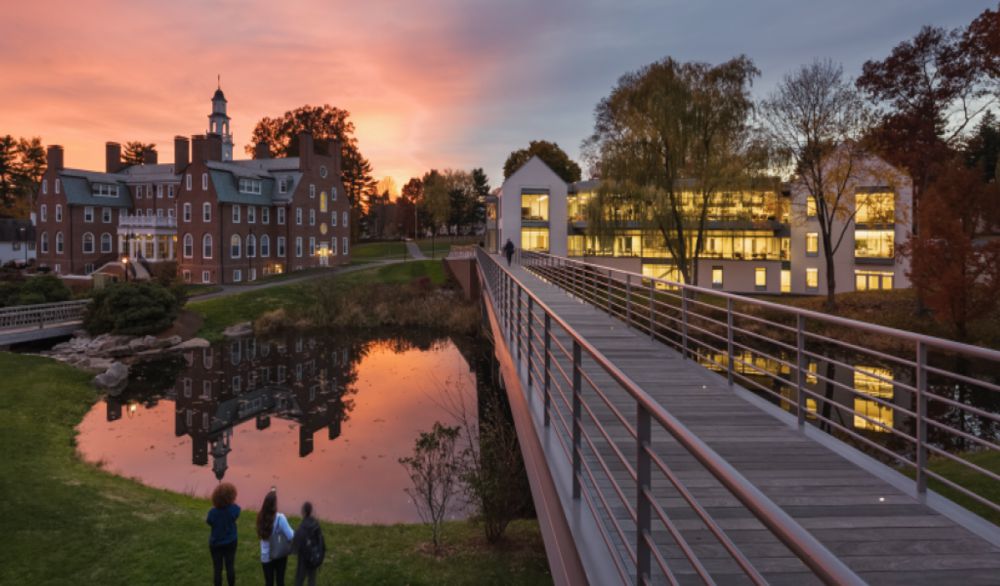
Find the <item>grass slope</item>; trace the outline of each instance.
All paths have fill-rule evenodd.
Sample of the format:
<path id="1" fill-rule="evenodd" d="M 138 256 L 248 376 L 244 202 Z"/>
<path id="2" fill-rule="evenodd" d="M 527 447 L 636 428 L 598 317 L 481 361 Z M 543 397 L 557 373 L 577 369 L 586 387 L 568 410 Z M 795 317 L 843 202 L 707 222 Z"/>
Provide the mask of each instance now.
<path id="1" fill-rule="evenodd" d="M 107 473 L 78 459 L 74 450 L 74 428 L 96 399 L 87 374 L 45 358 L 0 352 L 0 442 L 5 452 L 0 464 L 0 510 L 5 536 L 4 564 L 0 564 L 0 584 L 211 584 L 211 564 L 207 548 L 208 528 L 204 522 L 208 501 L 152 488 Z M 320 584 L 547 584 L 550 580 L 536 522 L 521 521 L 512 526 L 508 547 L 495 550 L 484 545 L 481 530 L 463 521 L 447 524 L 445 536 L 452 553 L 440 561 L 422 553 L 430 529 L 420 525 L 370 526 L 323 524 L 331 556 L 318 575 Z M 240 541 L 237 557 L 238 583 L 262 583 L 257 543 L 253 535 L 254 512 L 246 510 L 239 521 Z M 289 580 L 294 574 L 294 561 L 289 564 Z"/>

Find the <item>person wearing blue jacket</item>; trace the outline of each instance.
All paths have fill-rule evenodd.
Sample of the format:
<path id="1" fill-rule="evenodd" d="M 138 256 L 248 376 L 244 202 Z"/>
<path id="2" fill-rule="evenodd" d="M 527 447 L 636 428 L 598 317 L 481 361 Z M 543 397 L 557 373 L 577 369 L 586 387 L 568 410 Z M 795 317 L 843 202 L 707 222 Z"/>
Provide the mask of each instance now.
<path id="1" fill-rule="evenodd" d="M 294 533 L 284 514 L 277 512 L 277 497 L 276 488 L 272 488 L 264 499 L 256 520 L 257 533 L 260 540 L 261 560 L 266 586 L 284 586 L 284 578 Z"/>
<path id="2" fill-rule="evenodd" d="M 234 566 L 238 535 L 236 523 L 241 511 L 240 507 L 234 503 L 238 494 L 235 486 L 229 483 L 220 483 L 214 490 L 211 496 L 213 507 L 207 514 L 206 522 L 211 528 L 209 540 L 209 547 L 213 563 L 213 582 L 215 586 L 222 586 L 223 565 L 225 567 L 228 586 L 235 586 L 235 571 Z"/>

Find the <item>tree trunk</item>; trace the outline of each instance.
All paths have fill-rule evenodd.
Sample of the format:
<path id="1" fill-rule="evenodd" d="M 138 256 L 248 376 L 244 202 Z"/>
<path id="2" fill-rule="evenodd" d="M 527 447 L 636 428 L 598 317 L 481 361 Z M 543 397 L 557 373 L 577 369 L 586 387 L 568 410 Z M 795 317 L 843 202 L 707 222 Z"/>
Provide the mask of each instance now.
<path id="1" fill-rule="evenodd" d="M 836 300 L 835 296 L 836 286 L 836 281 L 833 254 L 829 250 L 829 246 L 825 246 L 825 252 L 827 279 L 827 298 L 825 304 L 826 311 L 833 312 L 836 308 Z"/>

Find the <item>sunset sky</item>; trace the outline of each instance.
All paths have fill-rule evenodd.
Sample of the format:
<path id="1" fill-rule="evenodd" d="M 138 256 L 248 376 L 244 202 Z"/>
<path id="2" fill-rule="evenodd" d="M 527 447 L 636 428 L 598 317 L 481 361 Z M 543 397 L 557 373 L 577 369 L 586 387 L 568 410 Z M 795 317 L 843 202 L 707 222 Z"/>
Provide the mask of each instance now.
<path id="1" fill-rule="evenodd" d="M 67 166 L 103 168 L 103 142 L 139 140 L 158 144 L 161 160 L 172 160 L 172 136 L 203 133 L 218 73 L 228 100 L 239 157 L 257 120 L 301 105 L 328 103 L 351 111 L 362 151 L 373 163 L 376 177 L 392 176 L 398 185 L 432 167 L 485 168 L 494 187 L 502 181 L 501 167 L 508 153 L 534 139 L 555 140 L 575 158 L 592 125 L 592 110 L 621 74 L 668 55 L 683 60 L 721 61 L 741 52 L 750 55 L 764 72 L 754 91 L 764 95 L 783 74 L 817 56 L 839 60 L 853 76 L 866 58 L 882 57 L 898 42 L 913 36 L 924 23 L 952 27 L 964 25 L 996 2 L 979 0 L 840 0 L 833 2 L 790 0 L 607 1 L 581 0 L 431 0 L 388 2 L 213 0 L 98 0 L 74 1 L 22 0 L 5 4 L 0 34 L 0 135 L 41 136 L 44 143 L 65 145 Z"/>

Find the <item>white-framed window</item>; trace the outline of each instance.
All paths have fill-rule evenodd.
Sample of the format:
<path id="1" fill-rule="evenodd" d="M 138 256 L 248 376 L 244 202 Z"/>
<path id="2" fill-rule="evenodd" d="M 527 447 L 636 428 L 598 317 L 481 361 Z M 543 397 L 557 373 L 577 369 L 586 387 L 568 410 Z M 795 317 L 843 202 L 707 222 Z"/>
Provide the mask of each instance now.
<path id="1" fill-rule="evenodd" d="M 232 205 L 232 223 L 239 224 L 241 220 L 241 209 L 240 211 L 241 206 L 238 204 Z"/>
<path id="2" fill-rule="evenodd" d="M 806 245 L 806 256 L 818 256 L 818 248 L 819 236 L 817 232 L 808 232 L 805 239 Z"/>
<path id="3" fill-rule="evenodd" d="M 157 210 L 156 208 L 156 217 L 161 218 L 164 216 L 164 211 L 162 208 L 158 208 Z"/>
<path id="4" fill-rule="evenodd" d="M 342 216 L 342 226 L 344 227 L 348 227 L 349 221 L 349 216 L 347 211 L 343 211 Z"/>
<path id="5" fill-rule="evenodd" d="M 211 204 L 206 201 L 203 205 L 203 222 L 211 222 L 212 216 L 212 211 Z"/>
<path id="6" fill-rule="evenodd" d="M 316 220 L 316 213 L 315 209 L 310 209 L 309 212 L 309 225 L 311 226 L 315 226 Z"/>
<path id="7" fill-rule="evenodd" d="M 94 235 L 88 232 L 83 234 L 82 241 L 82 249 L 83 253 L 90 254 L 95 253 L 95 242 Z"/>
<path id="8" fill-rule="evenodd" d="M 182 207 L 183 221 L 186 222 L 190 222 L 192 218 L 192 208 L 191 203 L 184 203 Z"/>
<path id="9" fill-rule="evenodd" d="M 174 218 L 175 216 L 175 208 L 171 207 L 167 209 L 167 217 L 170 218 Z"/>
<path id="10" fill-rule="evenodd" d="M 310 199 L 314 199 L 316 195 L 316 188 L 315 184 L 310 184 L 309 187 L 309 195 Z"/>
<path id="11" fill-rule="evenodd" d="M 94 263 L 86 263 L 84 266 L 84 274 L 88 274 L 92 273 L 95 269 L 95 267 Z"/>
<path id="12" fill-rule="evenodd" d="M 246 254 L 246 258 L 252 258 L 256 257 L 256 238 L 253 234 L 249 234 L 246 238 L 245 246 Z"/>
<path id="13" fill-rule="evenodd" d="M 191 271 L 189 270 L 183 270 L 182 273 L 182 278 L 185 283 L 190 283 L 191 281 Z"/>
<path id="14" fill-rule="evenodd" d="M 41 253 L 49 253 L 49 237 L 47 232 L 43 232 L 41 236 Z"/>
<path id="15" fill-rule="evenodd" d="M 818 268 L 806 268 L 806 288 L 812 290 L 818 289 L 819 285 L 818 276 Z"/>
<path id="16" fill-rule="evenodd" d="M 315 237 L 309 237 L 308 242 L 308 254 L 311 258 L 311 256 L 315 256 L 316 252 L 316 246 Z"/>
<path id="17" fill-rule="evenodd" d="M 256 206 L 252 206 L 248 205 L 246 212 L 246 219 L 248 224 L 252 224 L 256 222 Z"/>
<path id="18" fill-rule="evenodd" d="M 276 210 L 277 217 L 276 219 L 278 225 L 284 225 L 285 221 L 286 211 L 284 207 L 277 207 Z"/>
<path id="19" fill-rule="evenodd" d="M 163 197 L 163 184 L 161 183 L 162 184 L 157 184 L 156 189 L 156 193 L 157 199 L 162 199 Z"/>
<path id="20" fill-rule="evenodd" d="M 139 217 L 141 217 L 145 215 L 144 210 L 142 209 L 136 209 L 135 211 L 135 215 Z"/>
<path id="21" fill-rule="evenodd" d="M 208 174 L 206 173 L 202 173 L 201 186 L 202 184 L 202 190 L 208 190 Z"/>
<path id="22" fill-rule="evenodd" d="M 337 243 L 337 239 L 338 238 L 334 237 L 330 239 L 331 255 L 336 255 L 338 250 Z"/>
<path id="23" fill-rule="evenodd" d="M 236 259 L 241 258 L 242 238 L 238 235 L 234 233 L 231 237 L 230 245 L 231 249 L 231 258 Z"/>
<path id="24" fill-rule="evenodd" d="M 301 207 L 296 207 L 295 212 L 295 219 L 296 225 L 302 225 L 303 217 L 303 212 Z"/>
<path id="25" fill-rule="evenodd" d="M 61 190 L 61 179 L 57 177 L 54 182 L 55 188 L 55 194 L 59 194 Z"/>
<path id="26" fill-rule="evenodd" d="M 249 270 L 248 281 L 255 281 L 257 278 L 257 269 L 252 266 Z M 253 373 L 251 373 L 251 377 L 248 381 L 248 385 L 255 383 L 252 377 Z"/>
<path id="27" fill-rule="evenodd" d="M 42 184 L 42 194 L 44 195 L 48 193 L 47 186 L 47 179 L 43 179 Z"/>
<path id="28" fill-rule="evenodd" d="M 111 233 L 103 233 L 101 236 L 101 253 L 111 253 L 113 250 L 113 239 Z"/>
<path id="29" fill-rule="evenodd" d="M 334 210 L 331 214 L 331 227 L 337 227 L 338 223 L 338 213 Z"/>
<path id="30" fill-rule="evenodd" d="M 338 195 L 338 189 L 336 186 L 332 186 L 334 187 L 331 187 L 331 201 L 337 201 Z"/>
<path id="31" fill-rule="evenodd" d="M 55 242 L 55 250 L 56 254 L 63 254 L 64 250 L 64 237 L 62 231 L 56 233 Z"/>
<path id="32" fill-rule="evenodd" d="M 60 204 L 56 204 L 55 209 L 55 221 L 57 222 L 61 222 L 63 218 L 63 212 L 62 205 Z"/>
<path id="33" fill-rule="evenodd" d="M 711 276 L 712 278 L 711 283 L 713 288 L 722 288 L 724 281 L 724 274 L 723 267 L 719 266 L 713 266 Z"/>
<path id="34" fill-rule="evenodd" d="M 211 275 L 210 271 L 204 270 L 206 271 L 202 271 L 202 283 L 210 283 L 211 281 Z"/>
<path id="35" fill-rule="evenodd" d="M 146 215 L 152 217 L 154 214 L 153 208 L 147 208 L 146 211 Z"/>
<path id="36" fill-rule="evenodd" d="M 90 206 L 84 206 L 84 223 L 92 223 L 94 220 L 94 207 Z"/>
<path id="37" fill-rule="evenodd" d="M 239 269 L 234 269 L 233 272 L 233 282 L 241 282 L 242 280 L 242 271 Z M 234 377 L 234 382 L 238 382 L 238 377 Z"/>
<path id="38" fill-rule="evenodd" d="M 46 222 L 47 220 L 47 205 L 43 203 L 40 207 L 40 221 L 42 222 Z"/>
<path id="39" fill-rule="evenodd" d="M 213 255 L 213 242 L 211 234 L 206 234 L 203 236 L 202 251 L 202 259 L 211 259 Z"/>
<path id="40" fill-rule="evenodd" d="M 188 233 L 183 236 L 182 254 L 184 258 L 193 258 L 193 238 L 192 234 Z"/>
<path id="41" fill-rule="evenodd" d="M 276 255 L 279 257 L 285 257 L 286 253 L 286 244 L 285 237 L 279 236 L 276 242 Z"/>
<path id="42" fill-rule="evenodd" d="M 192 176 L 189 172 L 185 177 L 185 185 L 187 190 L 192 190 Z"/>
<path id="43" fill-rule="evenodd" d="M 55 263 L 53 269 L 54 273 L 59 274 L 61 274 L 61 264 L 59 263 Z"/>
<path id="44" fill-rule="evenodd" d="M 278 191 L 280 194 L 284 194 L 288 192 L 289 179 L 286 177 L 281 177 L 278 181 Z"/>
<path id="45" fill-rule="evenodd" d="M 102 223 L 112 223 L 112 212 L 111 208 L 103 207 L 102 210 Z"/>
<path id="46" fill-rule="evenodd" d="M 345 236 L 345 237 L 342 238 L 342 254 L 346 256 L 347 254 L 348 256 L 349 248 L 349 238 Z"/>
<path id="47" fill-rule="evenodd" d="M 244 178 L 240 178 L 238 182 L 238 188 L 241 193 L 258 194 L 262 193 L 261 181 L 256 179 Z"/>
<path id="48" fill-rule="evenodd" d="M 266 225 L 269 224 L 270 213 L 269 212 L 270 208 L 266 206 L 262 206 L 260 210 L 261 219 L 261 223 Z"/>
<path id="49" fill-rule="evenodd" d="M 175 195 L 175 188 L 173 184 L 168 184 L 167 187 L 167 197 L 172 199 Z M 190 271 L 189 273 L 189 279 L 190 277 Z"/>
<path id="50" fill-rule="evenodd" d="M 119 188 L 117 184 L 94 183 L 92 187 L 92 194 L 96 197 L 118 197 L 119 193 Z"/>
<path id="51" fill-rule="evenodd" d="M 260 256 L 265 258 L 270 256 L 270 240 L 268 234 L 263 234 L 260 239 Z"/>
<path id="52" fill-rule="evenodd" d="M 303 242 L 302 237 L 296 237 L 295 242 L 295 257 L 302 257 L 303 253 Z"/>

